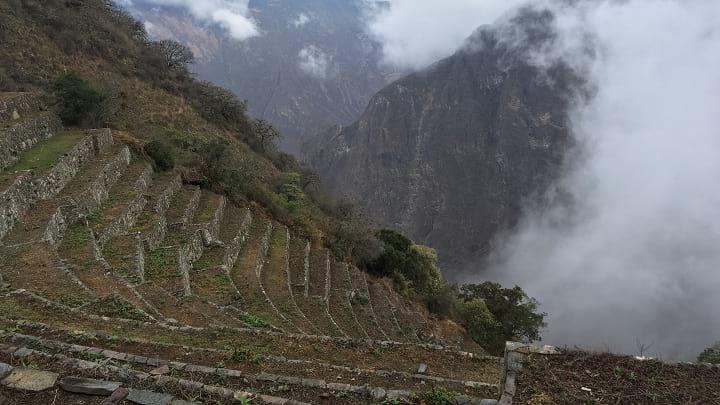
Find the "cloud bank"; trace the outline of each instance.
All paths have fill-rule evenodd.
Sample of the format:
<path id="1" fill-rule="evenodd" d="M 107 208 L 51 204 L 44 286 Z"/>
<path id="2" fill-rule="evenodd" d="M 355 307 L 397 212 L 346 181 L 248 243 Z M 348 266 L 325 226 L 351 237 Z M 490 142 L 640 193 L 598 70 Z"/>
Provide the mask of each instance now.
<path id="1" fill-rule="evenodd" d="M 249 0 L 134 0 L 138 3 L 151 4 L 161 6 L 168 6 L 181 7 L 188 10 L 194 17 L 207 23 L 216 24 L 225 29 L 232 38 L 242 41 L 260 34 L 256 23 L 250 15 L 248 6 Z M 122 0 L 122 4 L 131 4 L 131 0 Z"/>
<path id="2" fill-rule="evenodd" d="M 568 163 L 570 169 L 549 194 L 549 206 L 528 213 L 516 233 L 504 239 L 490 261 L 490 276 L 521 285 L 540 301 L 550 315 L 546 341 L 555 344 L 578 345 L 628 353 L 637 353 L 636 340 L 651 346 L 651 354 L 680 359 L 693 359 L 703 348 L 720 339 L 720 222 L 720 126 L 717 119 L 720 106 L 720 1 L 645 0 L 613 1 L 586 2 L 576 7 L 555 7 L 557 42 L 533 55 L 533 61 L 542 67 L 563 60 L 586 78 L 593 90 L 591 98 L 578 101 L 572 115 L 572 131 L 579 146 Z"/>
<path id="3" fill-rule="evenodd" d="M 492 23 L 510 9 L 525 2 L 525 0 L 365 0 L 367 8 L 366 19 L 367 29 L 371 36 L 382 45 L 384 63 L 403 69 L 420 69 L 452 54 L 472 32 L 482 25 Z"/>
<path id="4" fill-rule="evenodd" d="M 300 13 L 295 20 L 292 21 L 293 25 L 298 28 L 301 27 L 305 25 L 310 21 L 310 17 L 306 14 L 304 13 Z"/>
<path id="5" fill-rule="evenodd" d="M 313 77 L 320 79 L 326 78 L 329 72 L 332 60 L 332 57 L 319 48 L 313 45 L 308 45 L 301 49 L 298 55 L 299 68 L 305 73 Z"/>

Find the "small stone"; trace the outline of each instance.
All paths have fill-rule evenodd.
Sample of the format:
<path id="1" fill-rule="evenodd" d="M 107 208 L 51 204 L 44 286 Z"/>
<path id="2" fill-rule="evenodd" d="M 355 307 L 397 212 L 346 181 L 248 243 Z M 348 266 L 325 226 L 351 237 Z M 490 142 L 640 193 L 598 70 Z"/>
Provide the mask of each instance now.
<path id="1" fill-rule="evenodd" d="M 188 380 L 184 379 L 179 379 L 177 384 L 184 388 L 191 391 L 202 389 L 203 385 L 202 383 L 195 381 Z"/>
<path id="2" fill-rule="evenodd" d="M 0 380 L 1 380 L 5 377 L 11 373 L 14 367 L 8 364 L 4 363 L 0 363 Z"/>
<path id="3" fill-rule="evenodd" d="M 6 386 L 17 389 L 38 392 L 53 387 L 57 380 L 58 374 L 50 372 L 26 369 L 14 369 L 1 383 Z"/>
<path id="4" fill-rule="evenodd" d="M 413 394 L 412 392 L 404 390 L 389 390 L 387 393 L 387 398 L 392 399 L 405 399 L 410 398 Z"/>
<path id="5" fill-rule="evenodd" d="M 122 403 L 129 394 L 129 389 L 122 387 L 117 388 L 110 396 L 103 401 L 101 405 L 118 405 Z"/>
<path id="6" fill-rule="evenodd" d="M 204 366 L 198 365 L 189 364 L 185 367 L 185 371 L 190 372 L 196 372 L 206 374 L 214 374 L 216 371 L 216 369 L 211 367 Z"/>
<path id="7" fill-rule="evenodd" d="M 232 398 L 234 395 L 234 391 L 226 388 L 208 385 L 204 385 L 203 388 L 206 392 L 220 396 L 226 398 Z"/>
<path id="8" fill-rule="evenodd" d="M 423 363 L 419 365 L 418 370 L 417 372 L 420 374 L 424 374 L 427 372 L 427 368 L 428 368 L 427 364 Z"/>
<path id="9" fill-rule="evenodd" d="M 21 117 L 17 110 L 13 110 L 12 115 L 12 119 L 16 121 L 20 119 Z"/>
<path id="10" fill-rule="evenodd" d="M 374 400 L 379 401 L 383 400 L 386 397 L 387 393 L 383 388 L 378 387 L 371 389 L 370 394 L 371 396 Z"/>
<path id="11" fill-rule="evenodd" d="M 83 394 L 109 396 L 122 385 L 120 382 L 106 381 L 86 378 L 66 377 L 59 381 L 59 386 L 66 391 Z"/>
<path id="12" fill-rule="evenodd" d="M 305 379 L 305 378 L 300 381 L 303 386 L 317 388 L 323 388 L 326 386 L 326 382 L 324 380 L 318 379 Z"/>
<path id="13" fill-rule="evenodd" d="M 142 405 L 169 405 L 174 398 L 172 395 L 158 393 L 150 391 L 140 390 L 131 389 L 126 399 L 131 402 Z"/>
<path id="14" fill-rule="evenodd" d="M 22 347 L 15 351 L 13 354 L 14 357 L 21 358 L 27 357 L 33 354 L 34 350 L 28 348 Z"/>
<path id="15" fill-rule="evenodd" d="M 330 390 L 335 391 L 343 391 L 347 392 L 351 390 L 352 386 L 350 384 L 336 383 L 328 383 L 326 387 Z"/>
<path id="16" fill-rule="evenodd" d="M 301 378 L 297 377 L 284 376 L 280 376 L 277 381 L 278 383 L 292 385 L 300 385 L 301 383 Z"/>
<path id="17" fill-rule="evenodd" d="M 169 373 L 171 371 L 170 370 L 169 366 L 165 365 L 160 367 L 159 367 L 149 371 L 149 374 L 154 375 L 164 375 Z"/>

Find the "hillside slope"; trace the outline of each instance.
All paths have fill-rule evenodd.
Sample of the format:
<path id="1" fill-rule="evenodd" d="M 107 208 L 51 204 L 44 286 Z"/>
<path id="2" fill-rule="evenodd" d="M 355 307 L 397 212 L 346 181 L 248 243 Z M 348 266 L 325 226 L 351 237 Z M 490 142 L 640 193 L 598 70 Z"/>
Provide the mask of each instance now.
<path id="1" fill-rule="evenodd" d="M 304 158 L 318 171 L 330 190 L 357 203 L 373 218 L 383 225 L 400 230 L 412 238 L 437 249 L 449 277 L 486 253 L 493 238 L 498 232 L 514 224 L 526 199 L 545 188 L 555 177 L 569 142 L 566 126 L 568 99 L 572 78 L 561 68 L 551 69 L 546 77 L 523 61 L 523 51 L 542 43 L 546 35 L 541 26 L 550 16 L 525 15 L 512 22 L 520 30 L 526 30 L 524 42 L 509 46 L 501 40 L 503 33 L 493 27 L 481 28 L 467 43 L 464 49 L 423 71 L 394 82 L 374 96 L 361 118 L 350 126 L 337 128 L 308 142 L 304 149 Z"/>
<path id="2" fill-rule="evenodd" d="M 177 40 L 191 48 L 198 58 L 191 68 L 199 77 L 211 81 L 231 90 L 249 102 L 249 111 L 252 116 L 270 121 L 283 135 L 279 146 L 288 152 L 298 153 L 301 144 L 307 137 L 338 123 L 347 124 L 358 118 L 370 97 L 387 83 L 394 71 L 379 67 L 380 53 L 377 45 L 365 34 L 362 24 L 362 2 L 351 0 L 336 1 L 314 0 L 299 2 L 250 1 L 251 13 L 262 35 L 240 42 L 231 38 L 219 28 L 198 21 L 180 9 L 134 2 L 128 9 L 149 27 L 152 37 Z"/>

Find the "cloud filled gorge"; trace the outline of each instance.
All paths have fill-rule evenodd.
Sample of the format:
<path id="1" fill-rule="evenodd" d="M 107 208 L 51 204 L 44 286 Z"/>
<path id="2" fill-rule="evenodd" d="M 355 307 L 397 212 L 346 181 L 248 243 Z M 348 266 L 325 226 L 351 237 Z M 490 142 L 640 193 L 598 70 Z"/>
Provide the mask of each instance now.
<path id="1" fill-rule="evenodd" d="M 568 170 L 548 194 L 544 209 L 530 209 L 516 232 L 503 238 L 489 261 L 489 277 L 518 284 L 539 299 L 550 316 L 545 338 L 549 343 L 575 345 L 636 354 L 636 339 L 651 347 L 651 354 L 689 360 L 720 337 L 720 122 L 720 1 L 713 0 L 688 2 L 678 0 L 590 1 L 582 7 L 555 7 L 557 41 L 532 55 L 533 62 L 544 67 L 561 60 L 571 66 L 592 85 L 591 97 L 578 100 L 570 120 L 578 148 L 567 161 Z"/>

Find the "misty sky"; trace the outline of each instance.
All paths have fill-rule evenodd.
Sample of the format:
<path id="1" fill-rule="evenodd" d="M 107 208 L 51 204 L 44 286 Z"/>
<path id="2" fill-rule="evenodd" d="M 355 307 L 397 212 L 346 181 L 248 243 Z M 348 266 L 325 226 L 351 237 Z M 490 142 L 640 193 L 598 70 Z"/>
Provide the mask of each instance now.
<path id="1" fill-rule="evenodd" d="M 546 337 L 550 343 L 576 345 L 636 354 L 638 341 L 651 346 L 651 354 L 689 360 L 720 337 L 720 190 L 716 185 L 720 169 L 720 131 L 717 118 L 720 107 L 720 2 L 712 1 L 637 0 L 626 2 L 596 2 L 590 7 L 557 10 L 559 40 L 547 49 L 539 50 L 532 58 L 540 67 L 560 60 L 574 66 L 597 91 L 588 102 L 578 101 L 572 114 L 572 131 L 580 147 L 570 158 L 568 171 L 555 188 L 569 194 L 571 203 L 557 201 L 537 211 L 527 213 L 519 231 L 502 242 L 492 261 L 492 277 L 522 286 L 539 299 L 551 317 Z"/>

